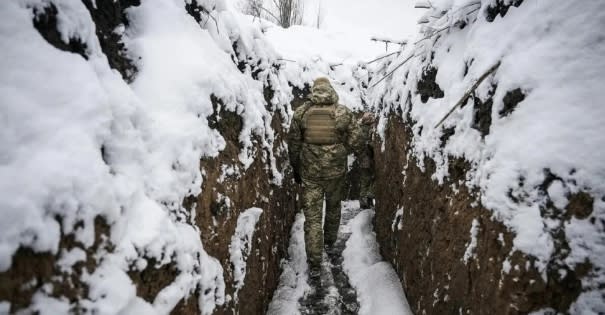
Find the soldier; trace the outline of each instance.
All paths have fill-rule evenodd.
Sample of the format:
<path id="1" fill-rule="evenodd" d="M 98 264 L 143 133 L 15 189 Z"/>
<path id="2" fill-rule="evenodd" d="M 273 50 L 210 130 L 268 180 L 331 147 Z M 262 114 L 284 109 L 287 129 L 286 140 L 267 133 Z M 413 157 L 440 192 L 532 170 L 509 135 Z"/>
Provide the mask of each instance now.
<path id="1" fill-rule="evenodd" d="M 373 138 L 374 134 L 372 126 L 373 126 L 375 119 L 371 113 L 365 113 L 362 118 L 361 121 L 362 134 L 365 136 L 363 149 L 359 157 L 360 177 L 359 176 L 360 193 L 359 191 L 360 207 L 363 209 L 368 209 L 373 207 L 374 191 L 374 161 Z"/>
<path id="2" fill-rule="evenodd" d="M 290 160 L 294 170 L 295 180 L 303 185 L 302 201 L 305 218 L 305 242 L 307 257 L 310 269 L 309 274 L 311 282 L 315 284 L 319 283 L 322 254 L 324 244 L 328 249 L 335 243 L 340 222 L 341 207 L 340 203 L 343 197 L 345 176 L 347 168 L 347 155 L 352 152 L 359 153 L 363 145 L 362 131 L 350 110 L 345 106 L 338 104 L 338 96 L 327 78 L 318 78 L 314 82 L 311 92 L 310 101 L 306 102 L 295 111 L 288 135 Z M 325 226 L 322 230 L 322 208 L 325 196 Z"/>

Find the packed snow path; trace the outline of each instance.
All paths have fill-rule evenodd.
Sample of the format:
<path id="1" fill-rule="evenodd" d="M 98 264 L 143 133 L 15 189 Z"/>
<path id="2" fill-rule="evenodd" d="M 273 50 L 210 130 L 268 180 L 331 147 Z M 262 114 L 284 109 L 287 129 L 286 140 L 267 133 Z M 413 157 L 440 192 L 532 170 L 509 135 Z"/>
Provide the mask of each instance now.
<path id="1" fill-rule="evenodd" d="M 323 298 L 309 298 L 308 294 L 312 289 L 308 283 L 308 269 L 304 247 L 304 216 L 299 214 L 292 229 L 287 261 L 283 262 L 283 270 L 278 288 L 268 309 L 268 315 L 303 314 L 370 314 L 374 315 L 389 314 L 412 314 L 397 276 L 391 265 L 380 257 L 372 225 L 373 211 L 368 209 L 361 209 L 357 201 L 348 201 L 343 203 L 340 227 L 337 241 L 329 256 L 325 252 L 322 267 L 322 281 L 325 288 Z"/>

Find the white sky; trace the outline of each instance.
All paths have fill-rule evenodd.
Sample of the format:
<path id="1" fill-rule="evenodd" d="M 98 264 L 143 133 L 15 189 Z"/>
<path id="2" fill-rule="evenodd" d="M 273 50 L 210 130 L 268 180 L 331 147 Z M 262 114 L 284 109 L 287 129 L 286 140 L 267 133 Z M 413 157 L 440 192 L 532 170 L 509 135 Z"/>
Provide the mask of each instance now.
<path id="1" fill-rule="evenodd" d="M 305 0 L 305 11 L 307 17 L 316 16 L 318 4 L 321 3 L 325 13 L 322 28 L 332 32 L 346 32 L 359 34 L 360 37 L 370 37 L 374 36 L 385 37 L 396 39 L 404 39 L 416 35 L 417 31 L 417 21 L 421 15 L 425 10 L 413 8 L 415 0 Z"/>
<path id="2" fill-rule="evenodd" d="M 386 52 L 384 44 L 369 41 L 371 37 L 391 38 L 397 40 L 407 39 L 412 41 L 417 36 L 418 30 L 417 20 L 426 10 L 413 8 L 415 0 L 303 0 L 304 4 L 305 16 L 304 25 L 315 27 L 318 9 L 321 3 L 323 20 L 321 27 L 322 32 L 317 32 L 312 29 L 305 30 L 294 27 L 284 32 L 275 29 L 271 36 L 278 49 L 283 55 L 293 58 L 300 55 L 310 55 L 312 51 L 320 54 L 326 59 L 336 62 L 346 59 L 367 61 Z M 237 7 L 247 0 L 226 0 Z M 398 49 L 398 45 L 389 45 L 389 52 Z M 273 0 L 264 0 L 267 7 L 271 7 L 270 2 Z"/>

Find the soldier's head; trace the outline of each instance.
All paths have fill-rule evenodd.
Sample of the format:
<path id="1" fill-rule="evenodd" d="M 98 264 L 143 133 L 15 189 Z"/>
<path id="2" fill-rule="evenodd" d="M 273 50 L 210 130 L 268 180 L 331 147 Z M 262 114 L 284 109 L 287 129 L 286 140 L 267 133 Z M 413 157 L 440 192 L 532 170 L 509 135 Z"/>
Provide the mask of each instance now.
<path id="1" fill-rule="evenodd" d="M 319 77 L 314 81 L 313 86 L 311 92 L 311 100 L 314 104 L 319 105 L 329 105 L 334 104 L 338 102 L 338 96 L 336 92 L 331 85 L 329 79 L 325 77 Z"/>

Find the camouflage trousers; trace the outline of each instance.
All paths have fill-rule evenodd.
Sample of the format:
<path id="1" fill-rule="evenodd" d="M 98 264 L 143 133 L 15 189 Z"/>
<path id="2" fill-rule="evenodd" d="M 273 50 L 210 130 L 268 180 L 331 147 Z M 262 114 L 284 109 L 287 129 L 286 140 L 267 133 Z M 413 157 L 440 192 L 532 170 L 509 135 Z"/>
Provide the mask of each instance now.
<path id="1" fill-rule="evenodd" d="M 304 228 L 307 259 L 311 268 L 318 268 L 321 262 L 323 249 L 324 245 L 331 246 L 335 243 L 340 223 L 341 209 L 341 201 L 343 197 L 345 179 L 344 175 L 333 179 L 321 180 L 302 179 L 303 187 L 303 194 L 302 199 L 305 218 Z M 325 223 L 322 228 L 323 207 L 324 197 L 325 195 Z"/>
<path id="2" fill-rule="evenodd" d="M 374 177 L 373 170 L 369 168 L 361 168 L 360 171 L 359 183 L 360 187 L 360 198 L 374 198 Z"/>

